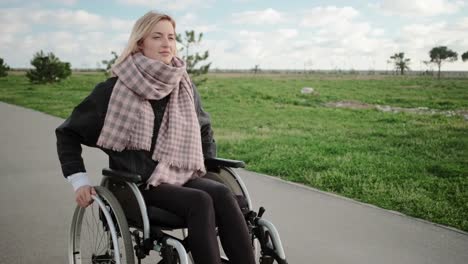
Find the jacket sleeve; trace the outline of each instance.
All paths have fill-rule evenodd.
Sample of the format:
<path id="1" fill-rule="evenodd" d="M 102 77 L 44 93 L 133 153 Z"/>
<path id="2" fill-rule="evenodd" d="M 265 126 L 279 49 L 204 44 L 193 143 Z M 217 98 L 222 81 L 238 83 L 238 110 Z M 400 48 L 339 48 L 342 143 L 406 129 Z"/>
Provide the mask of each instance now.
<path id="1" fill-rule="evenodd" d="M 213 136 L 213 131 L 211 125 L 211 121 L 209 113 L 205 112 L 203 108 L 201 103 L 201 99 L 195 84 L 192 83 L 193 90 L 194 92 L 194 96 L 195 106 L 201 130 L 202 146 L 203 150 L 203 154 L 205 158 L 211 158 L 216 157 L 216 143 Z"/>
<path id="2" fill-rule="evenodd" d="M 81 143 L 91 147 L 96 147 L 96 143 L 104 123 L 105 115 L 113 86 L 110 78 L 108 81 L 98 84 L 89 96 L 84 99 L 80 104 L 75 107 L 71 115 L 55 130 L 57 141 L 57 150 L 63 174 L 66 177 L 79 172 L 86 172 L 83 160 L 81 155 L 82 151 Z"/>

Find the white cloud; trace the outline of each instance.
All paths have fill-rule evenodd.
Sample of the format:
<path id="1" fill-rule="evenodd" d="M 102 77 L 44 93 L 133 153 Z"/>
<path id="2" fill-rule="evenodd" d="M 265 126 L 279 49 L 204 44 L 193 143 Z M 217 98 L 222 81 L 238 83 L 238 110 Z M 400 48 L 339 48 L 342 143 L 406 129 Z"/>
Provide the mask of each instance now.
<path id="1" fill-rule="evenodd" d="M 90 67 L 96 67 L 96 63 L 104 59 L 110 58 L 110 52 L 113 51 L 121 52 L 126 42 L 122 42 L 122 36 L 118 35 L 113 36 L 109 36 L 101 32 L 85 32 L 75 33 L 67 31 L 58 31 L 56 32 L 45 32 L 21 37 L 21 41 L 17 38 L 12 42 L 0 46 L 0 53 L 6 55 L 5 60 L 16 67 L 30 67 L 29 62 L 35 52 L 42 50 L 45 52 L 52 52 L 56 55 L 63 61 L 71 62 L 73 68 Z M 16 52 L 5 53 L 8 51 L 22 51 Z"/>
<path id="2" fill-rule="evenodd" d="M 77 0 L 48 0 L 48 1 L 62 4 L 72 6 L 70 5 L 74 5 L 79 1 Z"/>
<path id="3" fill-rule="evenodd" d="M 462 1 L 458 0 L 455 1 L 451 0 L 410 0 L 412 1 L 404 0 L 381 0 L 383 1 L 376 6 L 387 14 L 401 15 L 405 16 L 418 17 L 435 16 L 445 14 L 450 14 L 458 12 L 462 7 L 466 5 L 466 1 Z"/>
<path id="4" fill-rule="evenodd" d="M 373 36 L 379 37 L 380 36 L 384 36 L 385 34 L 385 30 L 384 30 L 380 28 L 375 28 L 377 29 L 372 29 L 371 33 L 369 33 Z"/>
<path id="5" fill-rule="evenodd" d="M 284 60 L 287 56 L 285 49 L 288 49 L 287 53 L 291 53 L 294 49 L 290 44 L 288 39 L 291 35 L 286 35 L 278 33 L 286 31 L 290 34 L 296 34 L 291 30 L 287 29 L 267 32 L 243 30 L 226 33 L 232 37 L 231 39 L 211 40 L 208 39 L 202 43 L 202 50 L 207 48 L 210 52 L 210 59 L 214 61 L 212 68 L 225 68 L 229 69 L 238 68 L 242 68 L 246 69 L 251 68 L 258 64 L 262 67 L 279 67 L 286 68 L 289 63 L 290 59 L 281 62 L 280 60 Z"/>
<path id="6" fill-rule="evenodd" d="M 468 46 L 468 32 L 465 28 L 456 26 L 456 24 L 464 21 L 468 18 L 464 18 L 459 21 L 454 23 L 439 22 L 430 24 L 413 24 L 402 27 L 400 38 L 402 45 L 406 48 L 414 50 L 423 50 L 427 53 L 430 48 L 437 46 L 443 45 L 456 50 L 466 49 Z"/>
<path id="7" fill-rule="evenodd" d="M 12 34 L 8 34 L 2 33 L 0 31 L 0 34 L 2 34 L 2 38 L 0 38 L 0 48 L 3 47 L 5 47 L 11 45 L 15 39 L 13 35 Z M 7 52 L 9 52 L 8 50 Z M 3 53 L 2 54 L 3 56 Z"/>
<path id="8" fill-rule="evenodd" d="M 277 30 L 277 31 L 280 36 L 284 36 L 287 39 L 293 38 L 297 36 L 298 35 L 298 31 L 297 29 L 285 28 L 283 29 L 281 29 Z"/>
<path id="9" fill-rule="evenodd" d="M 34 0 L 32 1 L 28 1 L 28 5 L 32 5 L 36 6 L 45 2 L 56 3 L 70 6 L 75 4 L 79 1 L 77 0 L 44 0 L 36 1 L 38 0 Z M 23 0 L 2 0 L 2 4 L 9 4 L 7 5 L 14 4 L 20 4 L 26 2 Z"/>
<path id="10" fill-rule="evenodd" d="M 259 64 L 261 68 L 273 68 L 278 69 L 285 68 L 332 69 L 336 68 L 351 69 L 385 69 L 387 57 L 386 51 L 394 51 L 397 46 L 395 41 L 385 36 L 385 29 L 378 27 L 373 27 L 370 23 L 363 19 L 358 11 L 351 7 L 319 7 L 306 11 L 294 13 L 281 13 L 282 17 L 294 17 L 295 21 L 287 19 L 281 28 L 262 31 L 242 30 L 235 32 L 227 32 L 226 36 L 232 36 L 231 41 L 225 41 L 221 43 L 211 42 L 205 47 L 210 49 L 211 56 L 218 59 L 213 63 L 213 67 L 228 68 L 252 68 L 255 64 Z M 297 20 L 302 27 L 294 28 Z"/>
<path id="11" fill-rule="evenodd" d="M 354 56 L 363 56 L 346 47 L 347 43 L 341 43 L 339 42 L 330 44 L 329 40 L 319 37 L 314 37 L 315 34 L 305 31 L 286 29 L 277 29 L 279 30 L 264 32 L 242 30 L 236 33 L 233 32 L 228 34 L 235 36 L 232 41 L 224 41 L 220 43 L 209 41 L 206 46 L 210 51 L 211 57 L 217 59 L 213 64 L 213 68 L 251 68 L 258 63 L 261 68 L 285 69 L 290 68 L 303 69 L 303 67 L 312 68 L 335 68 L 344 61 L 348 61 Z M 376 47 L 381 45 L 381 42 L 368 44 Z M 368 65 L 365 66 L 357 65 L 356 66 L 367 69 Z M 366 39 L 358 41 L 362 41 L 372 42 Z M 343 64 L 339 67 L 346 67 Z"/>
<path id="12" fill-rule="evenodd" d="M 235 24 L 254 24 L 258 25 L 263 24 L 276 24 L 285 21 L 284 14 L 271 8 L 260 11 L 248 11 L 237 13 L 232 14 L 232 22 Z"/>
<path id="13" fill-rule="evenodd" d="M 209 7 L 215 0 L 118 0 L 118 2 L 128 5 L 140 6 L 145 7 L 151 8 L 151 9 L 160 11 L 163 10 L 184 10 L 196 8 L 202 8 Z"/>
<path id="14" fill-rule="evenodd" d="M 0 21 L 2 26 L 0 32 L 21 33 L 26 33 L 30 32 L 33 26 L 42 26 L 47 25 L 49 28 L 68 29 L 72 31 L 93 31 L 100 30 L 105 31 L 109 30 L 126 31 L 130 31 L 133 24 L 133 21 L 114 18 L 108 18 L 82 10 L 70 10 L 62 9 L 54 10 L 40 9 L 14 8 L 8 8 L 4 9 L 0 9 Z M 27 13 L 29 15 L 23 15 Z"/>
<path id="15" fill-rule="evenodd" d="M 327 7 L 317 7 L 305 12 L 301 22 L 301 26 L 308 27 L 322 27 L 326 26 L 330 24 L 335 24 L 338 22 L 342 22 L 346 23 L 350 21 L 359 16 L 359 12 L 355 9 L 351 7 L 346 7 L 340 8 L 333 6 L 329 6 Z"/>
<path id="16" fill-rule="evenodd" d="M 213 68 L 251 68 L 258 63 L 262 69 L 270 68 L 277 69 L 293 68 L 300 69 L 306 67 L 310 69 L 386 69 L 386 62 L 393 53 L 402 51 L 412 60 L 411 69 L 420 69 L 420 61 L 428 59 L 428 53 L 431 48 L 438 45 L 445 45 L 460 54 L 468 48 L 468 17 L 459 18 L 445 17 L 445 21 L 439 18 L 427 18 L 398 27 L 402 22 L 386 25 L 380 24 L 376 26 L 373 18 L 352 7 L 323 6 L 303 11 L 280 12 L 273 9 L 243 12 L 214 21 L 194 11 L 178 13 L 177 22 L 177 31 L 192 30 L 205 33 L 201 44 L 193 48 L 192 52 L 209 50 Z M 96 62 L 110 58 L 110 51 L 120 51 L 124 48 L 134 22 L 83 10 L 61 9 L 54 10 L 37 7 L 9 8 L 0 9 L 0 52 L 10 66 L 17 67 L 27 67 L 33 53 L 41 49 L 47 52 L 52 51 L 63 60 L 71 62 L 73 67 L 96 67 Z M 457 62 L 445 65 L 444 70 L 467 70 L 468 63 Z M 245 27 L 231 23 L 233 18 L 243 23 L 258 24 L 262 27 Z"/>
<path id="17" fill-rule="evenodd" d="M 267 34 L 263 32 L 258 32 L 245 30 L 241 30 L 237 35 L 236 39 L 238 47 L 238 51 L 240 55 L 253 60 L 256 60 L 264 58 L 269 50 L 266 45 L 265 41 L 267 38 Z"/>
<path id="18" fill-rule="evenodd" d="M 0 9 L 0 33 L 2 37 L 0 41 L 0 52 L 13 67 L 27 67 L 33 53 L 42 50 L 46 52 L 53 52 L 63 60 L 72 62 L 72 67 L 95 67 L 97 61 L 110 57 L 110 50 L 120 51 L 124 46 L 128 38 L 133 22 L 115 18 L 107 18 L 82 10 L 75 11 L 62 9 L 56 10 L 17 8 Z"/>
<path id="19" fill-rule="evenodd" d="M 463 17 L 465 18 L 461 18 L 455 26 L 455 29 L 462 30 L 464 30 L 466 33 L 468 30 L 468 17 Z"/>
<path id="20" fill-rule="evenodd" d="M 2 25 L 0 28 L 0 32 L 2 35 L 7 33 L 14 34 L 14 33 L 27 32 L 31 30 L 31 25 L 22 21 L 9 21 L 7 22 L 6 16 L 2 16 L 2 13 L 0 9 L 0 25 Z"/>
<path id="21" fill-rule="evenodd" d="M 177 33 L 182 33 L 187 30 L 194 30 L 197 34 L 201 32 L 205 35 L 207 34 L 205 33 L 213 32 L 218 30 L 218 26 L 216 24 L 210 23 L 204 23 L 204 19 L 199 17 L 195 14 L 189 12 L 179 18 L 177 18 L 176 25 L 176 29 Z"/>
<path id="22" fill-rule="evenodd" d="M 315 42 L 314 45 L 319 45 L 329 49 L 327 54 L 333 55 L 336 51 L 341 56 L 345 49 L 349 55 L 370 56 L 374 56 L 383 48 L 392 48 L 393 44 L 392 41 L 384 37 L 384 30 L 380 28 L 373 28 L 369 22 L 362 21 L 360 13 L 352 7 L 342 7 L 329 6 L 325 7 L 317 7 L 303 12 L 303 17 L 300 25 L 305 28 L 315 30 L 315 33 L 308 38 Z M 317 48 L 312 49 L 317 50 Z"/>
<path id="23" fill-rule="evenodd" d="M 47 9 L 6 8 L 0 10 L 0 35 L 0 53 L 11 66 L 18 67 L 29 67 L 29 62 L 34 52 L 41 50 L 48 52 L 53 52 L 63 60 L 71 62 L 73 67 L 95 67 L 97 62 L 110 57 L 110 51 L 120 52 L 126 44 L 134 21 L 103 16 L 83 10 Z M 178 32 L 182 33 L 184 29 L 190 30 L 194 29 L 197 33 L 201 32 L 205 33 L 204 42 L 207 37 L 206 33 L 216 31 L 218 26 L 211 24 L 200 24 L 201 19 L 194 14 L 188 13 L 178 21 Z M 14 50 L 20 50 L 23 52 L 10 52 Z M 28 12 L 28 16 L 23 15 Z"/>

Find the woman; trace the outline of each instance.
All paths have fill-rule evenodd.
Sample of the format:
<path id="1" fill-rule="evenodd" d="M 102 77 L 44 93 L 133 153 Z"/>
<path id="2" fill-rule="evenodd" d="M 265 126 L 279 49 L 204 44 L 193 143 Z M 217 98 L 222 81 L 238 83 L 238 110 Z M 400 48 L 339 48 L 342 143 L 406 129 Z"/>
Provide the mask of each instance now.
<path id="1" fill-rule="evenodd" d="M 209 115 L 202 109 L 199 96 L 186 71 L 185 62 L 176 57 L 175 21 L 167 15 L 150 12 L 142 17 L 135 23 L 127 46 L 115 63 L 112 70 L 114 77 L 96 86 L 92 93 L 79 104 L 68 119 L 56 129 L 58 153 L 64 175 L 72 184 L 76 194 L 76 201 L 82 208 L 87 206 L 92 202 L 91 195 L 96 193 L 88 179 L 81 155 L 81 144 L 100 148 L 108 154 L 111 168 L 133 172 L 142 175 L 147 182 L 141 189 L 146 203 L 172 212 L 186 219 L 190 236 L 189 241 L 195 262 L 202 264 L 220 263 L 220 254 L 217 243 L 215 229 L 216 222 L 223 248 L 231 263 L 255 263 L 248 232 L 243 216 L 235 199 L 226 186 L 202 177 L 205 173 L 204 158 L 216 156 L 216 148 L 211 128 Z"/>

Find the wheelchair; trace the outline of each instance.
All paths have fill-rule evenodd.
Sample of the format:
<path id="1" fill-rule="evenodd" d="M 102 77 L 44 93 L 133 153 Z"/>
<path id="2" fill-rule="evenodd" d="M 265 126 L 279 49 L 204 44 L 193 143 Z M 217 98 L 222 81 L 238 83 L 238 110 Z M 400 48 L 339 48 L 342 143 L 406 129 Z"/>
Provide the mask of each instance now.
<path id="1" fill-rule="evenodd" d="M 188 235 L 184 219 L 167 211 L 151 206 L 147 207 L 137 185 L 144 184 L 140 175 L 104 168 L 100 186 L 94 186 L 97 194 L 92 196 L 94 200 L 92 204 L 86 208 L 76 207 L 73 217 L 70 231 L 68 251 L 69 263 L 74 264 L 90 263 L 97 264 L 105 264 L 116 263 L 129 264 L 140 263 L 153 250 L 159 253 L 160 257 L 158 264 L 188 264 L 190 259 L 194 263 L 187 240 Z M 246 165 L 241 161 L 216 158 L 205 159 L 207 173 L 206 177 L 224 184 L 231 190 L 237 201 L 243 214 L 249 230 L 254 254 L 259 264 L 288 264 L 278 231 L 272 223 L 262 217 L 266 209 L 260 207 L 258 212 L 253 211 L 252 203 L 246 187 L 242 180 L 232 168 L 242 168 Z M 221 263 L 229 263 L 228 258 L 222 255 Z M 182 230 L 182 238 L 171 233 Z"/>

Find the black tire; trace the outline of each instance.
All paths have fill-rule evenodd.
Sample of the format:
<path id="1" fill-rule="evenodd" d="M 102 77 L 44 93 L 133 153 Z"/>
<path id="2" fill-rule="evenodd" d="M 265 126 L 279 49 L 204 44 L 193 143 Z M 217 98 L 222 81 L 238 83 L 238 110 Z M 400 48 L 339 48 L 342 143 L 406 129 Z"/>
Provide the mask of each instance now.
<path id="1" fill-rule="evenodd" d="M 269 249 L 274 250 L 276 249 L 273 244 L 271 237 L 270 231 L 267 229 L 263 227 L 262 226 L 263 235 L 264 233 L 265 242 L 264 242 L 266 247 L 271 248 Z M 273 264 L 275 260 L 273 256 L 267 255 L 262 250 L 260 258 L 260 264 Z"/>
<path id="2" fill-rule="evenodd" d="M 92 204 L 85 208 L 77 206 L 75 210 L 70 231 L 69 252 L 69 262 L 72 264 L 98 263 L 102 264 L 111 263 L 117 263 L 113 242 L 111 229 L 109 227 L 109 222 L 102 211 L 105 210 L 110 213 L 115 228 L 118 246 L 120 253 L 120 264 L 134 264 L 135 260 L 128 224 L 120 204 L 112 193 L 104 187 L 100 186 L 95 187 L 97 195 L 102 202 L 103 206 L 95 200 Z"/>

